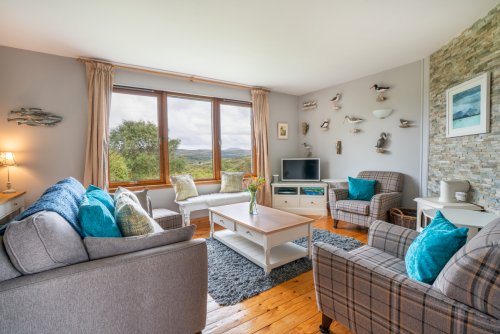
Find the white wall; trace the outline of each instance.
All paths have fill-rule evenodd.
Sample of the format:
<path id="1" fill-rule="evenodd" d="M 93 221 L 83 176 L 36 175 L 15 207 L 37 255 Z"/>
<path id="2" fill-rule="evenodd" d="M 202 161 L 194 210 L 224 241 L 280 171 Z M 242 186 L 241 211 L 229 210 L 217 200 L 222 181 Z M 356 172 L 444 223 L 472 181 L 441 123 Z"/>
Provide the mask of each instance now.
<path id="1" fill-rule="evenodd" d="M 11 168 L 11 178 L 15 189 L 28 191 L 28 202 L 34 202 L 48 186 L 69 175 L 82 181 L 83 177 L 87 122 L 87 105 L 85 73 L 84 65 L 71 58 L 57 56 L 10 48 L 0 46 L 0 151 L 14 151 L 19 166 Z M 270 101 L 270 139 L 269 146 L 273 172 L 278 171 L 281 157 L 296 155 L 298 132 L 297 97 L 285 94 L 271 93 L 269 97 Z M 116 70 L 115 77 L 116 84 L 227 98 L 246 101 L 250 101 L 250 93 L 246 90 L 190 82 L 157 75 L 121 70 Z M 20 126 L 13 122 L 7 122 L 8 112 L 21 107 L 38 107 L 65 117 L 61 123 L 52 128 Z M 165 207 L 176 209 L 172 187 L 151 191 L 152 200 L 155 207 Z M 276 121 L 288 121 L 290 125 L 290 140 L 277 141 Z M 0 191 L 5 188 L 7 173 L 6 168 L 0 168 Z M 199 186 L 200 193 L 219 191 L 219 185 Z"/>
<path id="2" fill-rule="evenodd" d="M 11 179 L 16 190 L 26 190 L 28 203 L 36 200 L 47 187 L 61 179 L 70 175 L 82 181 L 83 177 L 86 137 L 87 113 L 86 106 L 87 102 L 84 65 L 74 59 L 4 47 L 0 47 L 0 151 L 13 151 L 19 166 L 11 167 Z M 46 111 L 55 113 L 63 117 L 63 121 L 54 127 L 32 127 L 7 121 L 9 111 L 18 109 L 22 107 L 39 107 Z M 7 169 L 0 166 L 0 190 L 4 190 L 7 177 Z"/>
<path id="3" fill-rule="evenodd" d="M 418 197 L 420 183 L 422 127 L 422 61 L 410 64 L 311 93 L 300 97 L 299 104 L 308 100 L 317 100 L 318 109 L 303 112 L 299 106 L 299 123 L 305 121 L 310 123 L 310 129 L 307 135 L 300 134 L 299 146 L 306 142 L 312 145 L 313 156 L 321 158 L 322 178 L 347 178 L 347 176 L 356 176 L 361 170 L 378 170 L 397 171 L 405 174 L 403 206 L 414 207 L 413 198 Z M 385 102 L 377 102 L 375 92 L 369 88 L 375 83 L 391 86 Z M 377 153 L 374 147 L 381 132 L 388 132 L 391 136 L 386 148 L 388 152 L 383 154 Z M 346 115 L 353 116 L 365 119 L 359 126 L 362 131 L 356 135 L 348 132 L 354 127 L 343 121 Z M 395 110 L 387 119 L 378 119 L 372 115 L 372 110 L 390 108 Z M 333 110 L 329 100 L 337 93 L 341 93 L 340 110 Z M 399 118 L 413 120 L 415 126 L 404 129 L 399 127 Z M 330 128 L 327 132 L 320 129 L 321 121 L 330 118 Z M 338 140 L 342 141 L 342 155 L 336 155 L 336 144 Z M 306 150 L 299 148 L 304 156 Z"/>

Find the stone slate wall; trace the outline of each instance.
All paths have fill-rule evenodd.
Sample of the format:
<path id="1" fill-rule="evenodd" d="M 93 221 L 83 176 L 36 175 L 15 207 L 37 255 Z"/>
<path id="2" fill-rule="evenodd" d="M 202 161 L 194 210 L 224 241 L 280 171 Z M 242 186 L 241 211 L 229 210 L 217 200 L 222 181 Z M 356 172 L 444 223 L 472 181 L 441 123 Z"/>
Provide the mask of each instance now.
<path id="1" fill-rule="evenodd" d="M 484 17 L 446 45 L 430 56 L 430 117 L 429 160 L 428 189 L 430 197 L 439 195 L 440 180 L 460 179 L 470 181 L 472 188 L 468 198 L 470 202 L 483 206 L 488 211 L 500 212 L 500 4 Z M 490 133 L 458 137 L 446 138 L 446 90 L 485 72 L 490 72 L 491 76 L 490 107 Z"/>

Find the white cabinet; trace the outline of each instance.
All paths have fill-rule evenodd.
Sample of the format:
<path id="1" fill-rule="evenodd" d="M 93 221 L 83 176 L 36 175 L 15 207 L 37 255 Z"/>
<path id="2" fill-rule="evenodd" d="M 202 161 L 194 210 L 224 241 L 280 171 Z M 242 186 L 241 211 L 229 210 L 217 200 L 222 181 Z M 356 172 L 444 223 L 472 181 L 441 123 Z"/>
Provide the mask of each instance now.
<path id="1" fill-rule="evenodd" d="M 311 182 L 307 183 L 297 182 L 281 182 L 272 184 L 272 190 L 273 208 L 301 215 L 318 215 L 322 216 L 327 215 L 327 184 L 322 182 Z"/>

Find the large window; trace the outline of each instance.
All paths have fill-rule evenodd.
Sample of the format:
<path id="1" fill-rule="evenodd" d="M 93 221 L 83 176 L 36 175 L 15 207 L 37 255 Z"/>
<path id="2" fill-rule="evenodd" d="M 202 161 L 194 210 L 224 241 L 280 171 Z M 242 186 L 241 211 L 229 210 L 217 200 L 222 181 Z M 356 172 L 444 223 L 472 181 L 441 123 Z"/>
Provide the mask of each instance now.
<path id="1" fill-rule="evenodd" d="M 167 96 L 168 133 L 169 153 L 169 167 L 170 175 L 188 174 L 192 175 L 194 179 L 214 179 L 213 148 L 213 114 L 212 101 L 204 99 L 196 99 L 174 96 Z"/>
<path id="2" fill-rule="evenodd" d="M 169 184 L 169 175 L 191 174 L 196 181 L 203 182 L 218 181 L 222 171 L 237 171 L 253 173 L 253 162 L 254 158 L 251 104 L 247 102 L 229 101 L 223 99 L 120 87 L 115 87 L 113 92 L 110 115 L 109 170 L 111 187 L 123 185 L 140 185 Z"/>

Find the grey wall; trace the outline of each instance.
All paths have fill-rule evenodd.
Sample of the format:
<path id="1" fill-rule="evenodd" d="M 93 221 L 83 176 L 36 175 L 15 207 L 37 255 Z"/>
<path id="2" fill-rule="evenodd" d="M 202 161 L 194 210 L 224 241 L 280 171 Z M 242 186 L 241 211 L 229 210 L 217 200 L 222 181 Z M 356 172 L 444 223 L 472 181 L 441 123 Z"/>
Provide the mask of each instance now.
<path id="1" fill-rule="evenodd" d="M 65 177 L 70 175 L 82 181 L 86 140 L 87 116 L 86 86 L 84 65 L 73 59 L 0 46 L 0 151 L 14 151 L 19 166 L 11 168 L 11 178 L 15 189 L 28 191 L 28 202 L 35 201 L 47 187 Z M 269 146 L 273 172 L 279 170 L 280 157 L 295 156 L 298 144 L 298 132 L 297 97 L 278 93 L 271 93 L 269 97 L 270 103 L 270 139 Z M 155 75 L 121 70 L 115 72 L 115 83 L 125 85 L 249 101 L 251 96 L 248 91 L 212 85 L 202 84 Z M 64 120 L 53 128 L 20 126 L 6 120 L 9 111 L 22 107 L 39 107 L 63 116 Z M 173 189 L 168 188 L 150 191 L 154 205 L 175 209 Z M 290 124 L 290 140 L 277 140 L 276 121 L 287 120 Z M 0 168 L 0 190 L 4 190 L 7 177 L 7 168 Z M 219 185 L 198 186 L 201 193 L 218 191 Z"/>
<path id="2" fill-rule="evenodd" d="M 347 176 L 356 176 L 361 170 L 387 170 L 405 173 L 404 195 L 403 206 L 414 207 L 413 199 L 419 196 L 421 166 L 422 118 L 423 101 L 422 88 L 423 61 L 410 64 L 311 93 L 300 97 L 299 104 L 308 100 L 317 100 L 318 109 L 303 111 L 299 108 L 299 123 L 305 121 L 310 123 L 310 129 L 307 135 L 300 134 L 299 146 L 305 141 L 312 146 L 313 156 L 321 158 L 322 178 L 347 178 Z M 387 132 L 391 135 L 387 148 L 388 152 L 383 154 L 377 153 L 374 147 L 381 132 Z M 377 102 L 375 92 L 369 88 L 376 83 L 391 86 L 385 102 Z M 362 131 L 356 135 L 349 132 L 354 127 L 343 121 L 346 115 L 353 116 L 365 119 L 359 126 Z M 372 109 L 394 108 L 393 113 L 385 119 L 379 119 L 372 115 Z M 341 110 L 332 110 L 330 100 L 337 93 L 342 93 L 340 104 Z M 400 128 L 399 118 L 413 120 L 414 126 L 406 129 Z M 330 128 L 327 132 L 319 128 L 324 119 L 331 119 Z M 336 144 L 338 140 L 342 141 L 342 155 L 336 155 Z M 299 151 L 304 155 L 306 151 L 300 146 Z"/>
<path id="3" fill-rule="evenodd" d="M 486 210 L 500 213 L 500 55 L 500 4 L 487 15 L 433 54 L 430 58 L 430 125 L 429 170 L 428 189 L 431 194 L 437 196 L 439 193 L 440 181 L 454 179 L 468 180 L 471 184 L 471 191 L 469 201 L 484 206 Z M 446 90 L 485 72 L 491 73 L 491 83 L 490 98 L 491 108 L 490 129 L 489 133 L 449 138 L 446 138 Z"/>
<path id="4" fill-rule="evenodd" d="M 11 167 L 11 179 L 16 190 L 27 190 L 27 200 L 32 203 L 50 185 L 69 175 L 82 181 L 83 175 L 86 138 L 87 113 L 86 108 L 87 101 L 84 66 L 74 59 L 4 47 L 0 47 L 0 151 L 13 151 L 19 166 Z M 8 112 L 21 107 L 38 107 L 65 117 L 56 127 L 31 127 L 24 125 L 18 125 L 14 122 L 7 122 Z M 4 190 L 7 177 L 7 169 L 0 166 L 0 190 Z"/>

